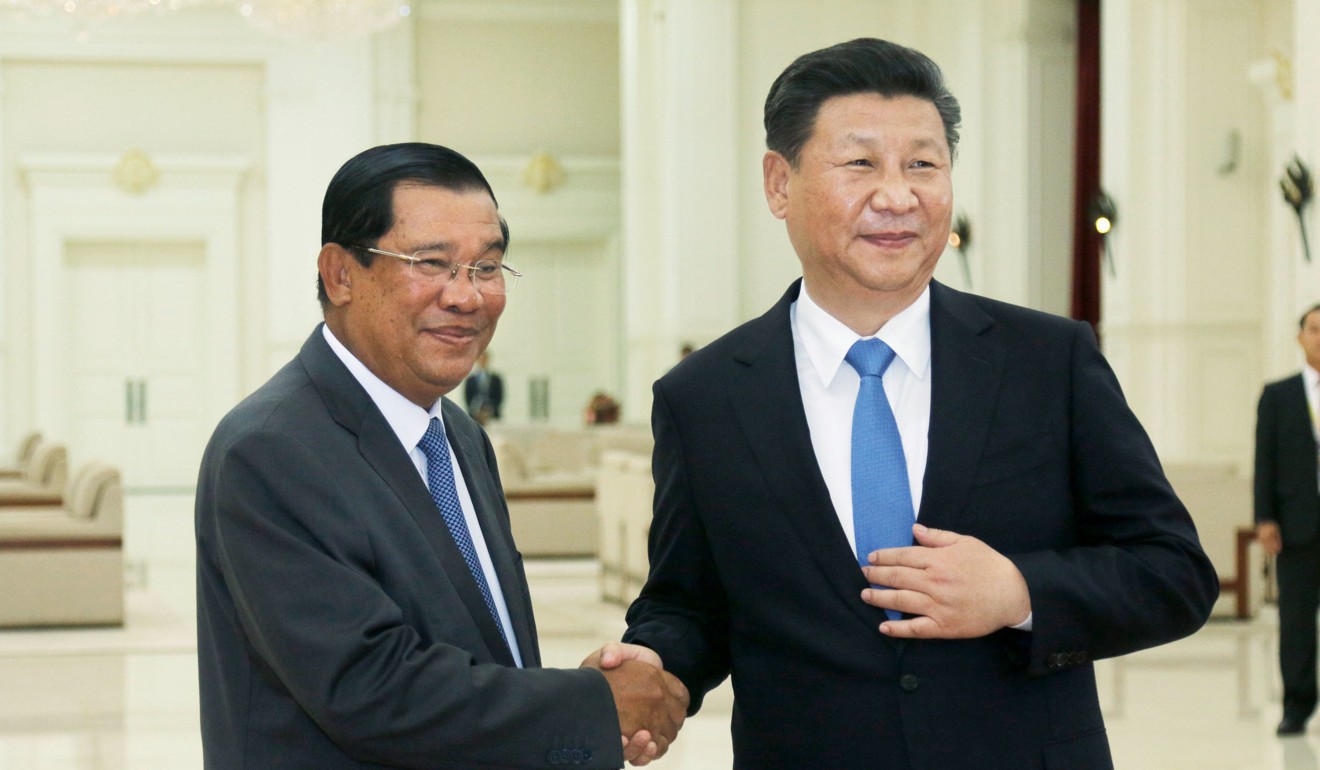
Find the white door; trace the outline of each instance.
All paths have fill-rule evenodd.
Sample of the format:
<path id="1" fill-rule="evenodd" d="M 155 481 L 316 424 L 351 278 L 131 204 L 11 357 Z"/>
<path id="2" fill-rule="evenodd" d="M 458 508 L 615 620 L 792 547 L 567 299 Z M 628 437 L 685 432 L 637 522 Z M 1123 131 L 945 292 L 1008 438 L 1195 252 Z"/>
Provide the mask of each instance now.
<path id="1" fill-rule="evenodd" d="M 66 319 L 69 444 L 79 461 L 102 459 L 121 467 L 126 486 L 142 491 L 192 487 L 209 430 L 205 312 L 205 243 L 198 241 L 97 241 L 69 241 L 65 247 L 67 291 Z"/>

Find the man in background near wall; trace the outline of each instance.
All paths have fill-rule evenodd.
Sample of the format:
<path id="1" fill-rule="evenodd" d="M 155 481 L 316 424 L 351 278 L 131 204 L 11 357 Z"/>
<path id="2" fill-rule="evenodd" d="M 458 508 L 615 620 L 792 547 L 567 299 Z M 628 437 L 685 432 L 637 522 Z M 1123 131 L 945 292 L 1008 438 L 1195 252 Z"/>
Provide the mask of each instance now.
<path id="1" fill-rule="evenodd" d="M 502 377 L 489 368 L 490 354 L 488 350 L 480 355 L 472 372 L 464 382 L 464 396 L 468 414 L 484 426 L 492 420 L 500 420 L 502 402 L 504 397 Z"/>
<path id="2" fill-rule="evenodd" d="M 1201 628 L 1218 593 L 1218 578 L 1087 325 L 949 289 L 931 278 L 949 235 L 959 109 L 936 64 L 919 52 L 880 40 L 860 39 L 801 56 L 772 85 L 765 107 L 764 189 L 771 213 L 783 221 L 804 273 L 769 312 L 690 354 L 654 385 L 655 495 L 648 581 L 629 611 L 625 640 L 652 648 L 689 689 L 694 711 L 707 691 L 732 675 L 734 767 L 738 770 L 841 768 L 972 770 L 1112 769 L 1092 661 L 1171 641 Z"/>
<path id="3" fill-rule="evenodd" d="M 1317 462 L 1317 419 L 1320 397 L 1320 304 L 1303 313 L 1297 339 L 1307 363 L 1300 373 L 1265 386 L 1259 400 L 1256 430 L 1254 502 L 1257 537 L 1265 551 L 1276 556 L 1279 622 L 1279 659 L 1283 685 L 1283 715 L 1276 732 L 1281 736 L 1301 735 L 1317 704 L 1317 612 L 1320 608 L 1320 472 Z"/>
<path id="4" fill-rule="evenodd" d="M 491 444 L 476 423 L 444 396 L 457 387 L 490 341 L 518 273 L 504 261 L 510 237 L 489 185 L 474 163 L 444 146 L 412 143 L 373 148 L 346 162 L 325 192 L 317 288 L 325 322 L 314 329 L 297 356 L 221 421 L 205 451 L 196 494 L 198 645 L 203 748 L 206 767 L 221 770 L 392 768 L 475 770 L 559 766 L 618 769 L 626 758 L 642 764 L 663 753 L 683 720 L 687 694 L 650 651 L 618 646 L 590 656 L 581 669 L 542 669 L 528 583 L 512 536 Z"/>

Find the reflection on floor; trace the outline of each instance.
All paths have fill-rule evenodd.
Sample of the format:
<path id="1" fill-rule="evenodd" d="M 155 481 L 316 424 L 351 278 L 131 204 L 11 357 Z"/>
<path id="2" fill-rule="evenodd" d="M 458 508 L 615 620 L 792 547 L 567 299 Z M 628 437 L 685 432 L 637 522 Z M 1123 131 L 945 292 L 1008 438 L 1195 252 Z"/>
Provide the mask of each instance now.
<path id="1" fill-rule="evenodd" d="M 188 770 L 201 767 L 198 729 L 190 571 L 179 569 L 179 574 L 153 574 L 152 589 L 130 591 L 128 626 L 114 630 L 0 631 L 0 770 Z M 1187 640 L 1117 660 L 1099 662 L 1097 672 L 1117 767 L 1141 770 L 1320 770 L 1320 719 L 1306 737 L 1279 741 L 1272 733 L 1279 716 L 1277 675 L 1275 669 L 1276 621 L 1268 614 L 1250 623 L 1216 622 Z M 623 627 L 622 609 L 595 601 L 595 565 L 589 561 L 528 563 L 546 665 L 574 666 L 601 641 L 617 638 Z M 672 770 L 714 770 L 731 767 L 728 728 L 732 701 L 727 684 L 707 699 L 703 712 L 689 720 L 669 756 L 655 766 Z"/>

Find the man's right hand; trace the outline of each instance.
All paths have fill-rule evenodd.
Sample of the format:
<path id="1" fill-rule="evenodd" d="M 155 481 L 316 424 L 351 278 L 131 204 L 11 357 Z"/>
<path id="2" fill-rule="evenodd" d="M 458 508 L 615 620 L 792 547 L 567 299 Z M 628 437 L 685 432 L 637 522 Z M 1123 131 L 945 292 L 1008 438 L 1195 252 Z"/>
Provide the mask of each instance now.
<path id="1" fill-rule="evenodd" d="M 1271 555 L 1278 555 L 1282 549 L 1282 543 L 1281 532 L 1279 526 L 1276 522 L 1269 521 L 1265 521 L 1258 524 L 1256 528 L 1256 536 L 1258 541 L 1266 552 Z"/>
<path id="2" fill-rule="evenodd" d="M 633 659 L 624 661 L 616 667 L 602 671 L 611 689 L 619 717 L 621 736 L 633 736 L 644 730 L 648 732 L 656 747 L 655 758 L 663 756 L 675 738 L 685 718 L 689 697 L 687 689 L 676 677 L 648 663 Z"/>

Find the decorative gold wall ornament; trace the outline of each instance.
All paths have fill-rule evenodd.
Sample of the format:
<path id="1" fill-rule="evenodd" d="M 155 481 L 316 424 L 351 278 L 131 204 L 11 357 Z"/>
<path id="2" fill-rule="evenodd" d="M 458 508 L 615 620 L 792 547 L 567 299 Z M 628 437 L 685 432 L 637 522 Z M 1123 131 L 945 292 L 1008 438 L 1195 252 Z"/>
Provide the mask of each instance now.
<path id="1" fill-rule="evenodd" d="M 562 185 L 566 179 L 566 173 L 560 163 L 550 153 L 542 151 L 532 156 L 523 174 L 523 183 L 540 194 L 545 194 Z"/>
<path id="2" fill-rule="evenodd" d="M 139 149 L 133 149 L 126 152 L 121 158 L 115 168 L 113 174 L 116 184 L 128 193 L 138 195 L 143 194 L 159 182 L 160 173 L 150 156 L 145 152 Z"/>
<path id="3" fill-rule="evenodd" d="M 1276 64 L 1275 72 L 1276 84 L 1281 96 L 1284 100 L 1292 101 L 1294 92 L 1294 78 L 1292 62 L 1283 52 L 1276 48 L 1271 48 L 1270 53 Z"/>

